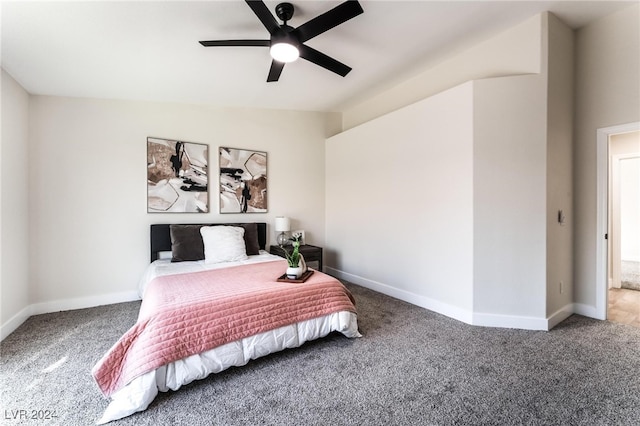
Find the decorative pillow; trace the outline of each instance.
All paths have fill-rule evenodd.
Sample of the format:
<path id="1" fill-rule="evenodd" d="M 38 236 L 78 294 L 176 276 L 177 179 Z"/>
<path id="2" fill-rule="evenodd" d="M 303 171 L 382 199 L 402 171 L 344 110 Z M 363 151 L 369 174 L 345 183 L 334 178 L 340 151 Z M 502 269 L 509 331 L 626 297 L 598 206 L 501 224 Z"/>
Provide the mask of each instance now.
<path id="1" fill-rule="evenodd" d="M 170 232 L 172 247 L 172 262 L 193 261 L 202 260 L 205 258 L 203 241 L 200 232 L 201 225 L 170 225 Z"/>
<path id="2" fill-rule="evenodd" d="M 247 259 L 246 248 L 244 238 L 245 231 L 243 227 L 229 226 L 203 226 L 200 229 L 204 246 L 205 263 L 217 263 L 244 260 Z"/>

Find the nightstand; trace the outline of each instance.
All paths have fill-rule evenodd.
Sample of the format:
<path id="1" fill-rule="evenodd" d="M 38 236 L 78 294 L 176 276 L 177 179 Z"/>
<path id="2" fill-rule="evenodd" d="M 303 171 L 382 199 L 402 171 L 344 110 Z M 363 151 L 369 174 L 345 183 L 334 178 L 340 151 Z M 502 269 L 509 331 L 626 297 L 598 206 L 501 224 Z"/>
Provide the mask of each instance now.
<path id="1" fill-rule="evenodd" d="M 300 246 L 299 251 L 303 256 L 308 267 L 311 262 L 318 262 L 317 268 L 312 268 L 322 272 L 323 258 L 323 251 L 322 247 L 306 244 Z M 294 248 L 290 245 L 283 248 L 277 245 L 270 245 L 270 253 L 278 256 L 285 257 L 283 250 L 287 250 L 290 253 Z"/>

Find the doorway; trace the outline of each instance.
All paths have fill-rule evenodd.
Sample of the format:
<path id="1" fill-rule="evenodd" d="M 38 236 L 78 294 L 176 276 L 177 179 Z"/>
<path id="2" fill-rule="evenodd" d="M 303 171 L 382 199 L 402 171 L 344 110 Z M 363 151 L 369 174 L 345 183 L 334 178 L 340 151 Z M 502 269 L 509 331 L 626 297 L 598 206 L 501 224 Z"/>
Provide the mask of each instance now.
<path id="1" fill-rule="evenodd" d="M 640 203 L 640 122 L 606 128 L 598 130 L 597 149 L 597 237 L 597 246 L 596 309 L 598 318 L 621 322 L 640 327 L 640 291 L 635 289 L 635 270 L 640 267 L 640 215 L 638 210 Z"/>
<path id="2" fill-rule="evenodd" d="M 638 322 L 634 325 L 640 326 L 640 291 L 623 288 L 622 283 L 626 280 L 628 268 L 623 271 L 622 264 L 623 257 L 626 266 L 630 266 L 633 272 L 640 249 L 636 243 L 640 240 L 640 229 L 637 224 L 639 215 L 634 210 L 638 204 L 637 197 L 639 189 L 635 167 L 640 156 L 640 122 L 624 125 L 597 129 L 597 209 L 596 315 L 600 319 L 607 319 L 610 315 L 623 314 L 629 320 Z"/>
<path id="3" fill-rule="evenodd" d="M 609 288 L 624 288 L 636 290 L 640 290 L 640 131 L 625 134 L 615 135 L 610 136 L 610 156 L 611 160 L 610 189 L 610 228 L 612 237 L 609 242 L 610 252 L 610 261 Z M 629 152 L 629 148 L 637 150 Z"/>

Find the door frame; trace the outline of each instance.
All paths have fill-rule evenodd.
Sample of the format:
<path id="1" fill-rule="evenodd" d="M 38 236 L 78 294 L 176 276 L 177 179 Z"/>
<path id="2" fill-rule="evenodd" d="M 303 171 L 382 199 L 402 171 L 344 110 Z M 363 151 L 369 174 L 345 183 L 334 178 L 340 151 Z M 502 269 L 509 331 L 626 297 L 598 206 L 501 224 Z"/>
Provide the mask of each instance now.
<path id="1" fill-rule="evenodd" d="M 606 238 L 608 231 L 608 188 L 609 138 L 611 135 L 636 131 L 640 131 L 640 122 L 636 122 L 626 124 L 597 129 L 596 153 L 597 171 L 596 187 L 597 197 L 596 232 L 596 318 L 604 321 L 607 317 L 608 264 L 608 242 Z"/>

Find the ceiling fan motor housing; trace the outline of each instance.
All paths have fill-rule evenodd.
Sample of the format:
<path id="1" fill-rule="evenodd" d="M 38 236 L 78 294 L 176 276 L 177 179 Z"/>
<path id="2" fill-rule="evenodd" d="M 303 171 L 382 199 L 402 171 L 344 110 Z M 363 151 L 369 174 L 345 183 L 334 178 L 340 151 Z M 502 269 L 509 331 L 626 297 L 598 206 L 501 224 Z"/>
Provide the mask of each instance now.
<path id="1" fill-rule="evenodd" d="M 294 28 L 287 25 L 281 25 L 280 30 L 273 34 L 270 39 L 272 45 L 278 43 L 285 43 L 297 46 L 300 44 L 298 37 L 292 32 Z"/>
<path id="2" fill-rule="evenodd" d="M 286 3 L 281 3 L 276 6 L 275 10 L 276 14 L 280 20 L 281 20 L 285 23 L 291 19 L 294 13 L 294 7 L 291 3 L 285 2 Z"/>

